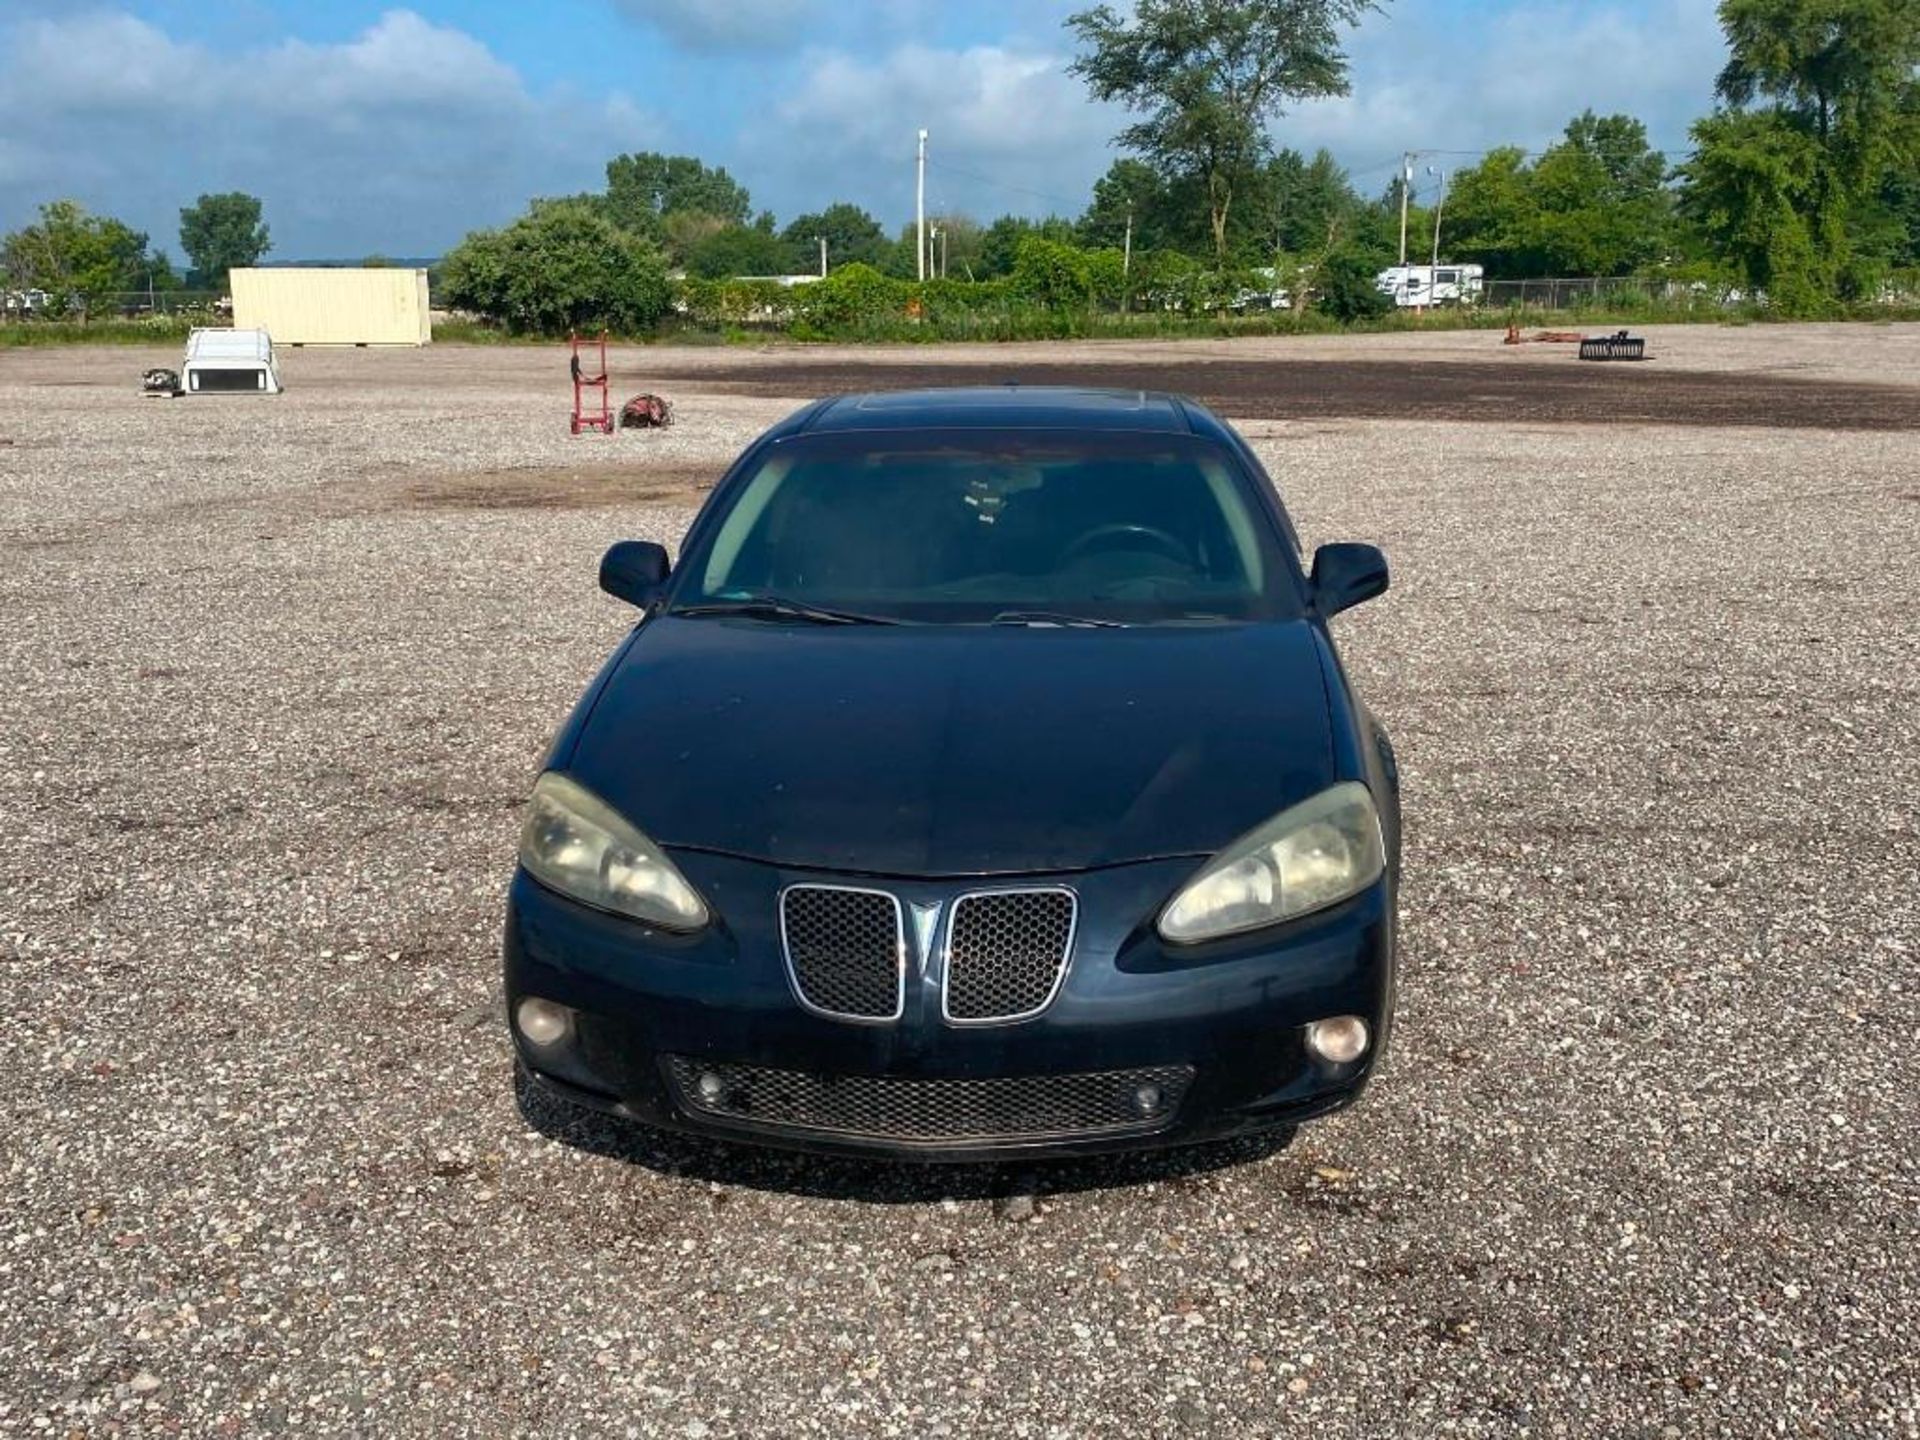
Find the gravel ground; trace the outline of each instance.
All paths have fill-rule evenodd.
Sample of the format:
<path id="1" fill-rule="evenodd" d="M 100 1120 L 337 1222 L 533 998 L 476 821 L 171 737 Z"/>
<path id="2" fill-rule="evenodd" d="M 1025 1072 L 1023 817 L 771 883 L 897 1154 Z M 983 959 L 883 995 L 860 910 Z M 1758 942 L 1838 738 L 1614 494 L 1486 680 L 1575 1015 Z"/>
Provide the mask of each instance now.
<path id="1" fill-rule="evenodd" d="M 1364 1104 L 1273 1154 L 1256 1148 L 1018 1172 L 822 1164 L 520 1114 L 497 1008 L 498 927 L 518 808 L 549 735 L 629 619 L 592 586 L 598 552 L 620 535 L 677 541 L 705 482 L 789 400 L 700 391 L 698 372 L 740 356 L 622 355 L 637 390 L 672 372 L 682 425 L 665 434 L 569 439 L 563 364 L 547 352 L 443 349 L 420 354 L 295 353 L 280 400 L 141 401 L 138 352 L 0 352 L 0 969 L 9 1024 L 0 1033 L 0 1431 L 25 1434 L 1068 1435 L 1904 1436 L 1920 1435 L 1920 912 L 1920 565 L 1915 433 L 1316 419 L 1248 424 L 1308 537 L 1378 540 L 1397 568 L 1393 595 L 1339 622 L 1350 663 L 1393 734 L 1408 778 L 1404 969 L 1396 1054 Z M 1837 382 L 1915 375 L 1920 331 L 1684 331 L 1664 352 L 1674 369 L 1772 368 Z M 1249 347 L 1235 356 L 1485 357 L 1482 335 Z M 1176 387 L 1181 352 L 1141 345 L 1020 355 L 1163 361 Z"/>

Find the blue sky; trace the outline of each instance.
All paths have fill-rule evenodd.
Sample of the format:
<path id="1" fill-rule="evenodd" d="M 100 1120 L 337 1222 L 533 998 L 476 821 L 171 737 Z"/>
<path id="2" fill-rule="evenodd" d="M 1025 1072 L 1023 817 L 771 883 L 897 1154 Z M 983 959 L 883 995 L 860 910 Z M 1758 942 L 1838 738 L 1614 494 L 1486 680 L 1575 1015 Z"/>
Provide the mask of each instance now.
<path id="1" fill-rule="evenodd" d="M 695 154 L 727 168 L 782 219 L 840 198 L 863 203 L 891 227 L 911 215 L 913 131 L 931 129 L 930 205 L 974 214 L 1076 212 L 1110 160 L 1119 114 L 1091 103 L 1063 67 L 1071 54 L 1060 21 L 1085 0 L 543 0 L 411 0 L 305 0 L 0 0 L 0 231 L 24 223 L 42 201 L 66 195 L 130 221 L 177 255 L 177 210 L 200 192 L 244 188 L 263 197 L 278 259 L 438 254 L 472 228 L 506 222 L 533 196 L 597 188 L 608 155 L 643 148 Z M 1689 122 L 1707 109 L 1723 50 L 1709 0 L 1398 0 L 1352 35 L 1354 95 L 1298 108 L 1273 126 L 1278 143 L 1332 149 L 1367 191 L 1384 187 L 1403 147 L 1469 152 L 1499 143 L 1546 144 L 1579 109 L 1628 110 L 1647 121 L 1657 145 L 1683 150 Z"/>

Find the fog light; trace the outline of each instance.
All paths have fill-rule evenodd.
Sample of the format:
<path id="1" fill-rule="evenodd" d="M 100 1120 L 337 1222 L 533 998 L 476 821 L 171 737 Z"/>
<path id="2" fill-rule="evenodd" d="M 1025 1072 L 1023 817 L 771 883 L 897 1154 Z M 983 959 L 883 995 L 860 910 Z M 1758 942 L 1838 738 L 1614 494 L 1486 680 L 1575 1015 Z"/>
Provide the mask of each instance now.
<path id="1" fill-rule="evenodd" d="M 1308 1049 L 1322 1060 L 1337 1064 L 1348 1064 L 1364 1056 L 1370 1046 L 1370 1032 L 1367 1022 L 1359 1016 L 1341 1016 L 1313 1022 L 1305 1029 Z"/>
<path id="2" fill-rule="evenodd" d="M 724 1096 L 726 1088 L 724 1080 L 718 1073 L 708 1070 L 700 1073 L 696 1081 L 696 1090 L 700 1101 L 709 1104 L 717 1104 Z"/>
<path id="3" fill-rule="evenodd" d="M 565 1007 L 542 998 L 526 997 L 519 1002 L 515 1011 L 516 1028 L 529 1043 L 541 1047 L 549 1047 L 565 1039 L 572 1029 L 572 1013 Z"/>
<path id="4" fill-rule="evenodd" d="M 1165 1094 L 1163 1088 L 1156 1084 L 1146 1083 L 1136 1088 L 1133 1097 L 1135 1106 L 1142 1116 L 1150 1116 L 1159 1112 L 1165 1102 Z"/>

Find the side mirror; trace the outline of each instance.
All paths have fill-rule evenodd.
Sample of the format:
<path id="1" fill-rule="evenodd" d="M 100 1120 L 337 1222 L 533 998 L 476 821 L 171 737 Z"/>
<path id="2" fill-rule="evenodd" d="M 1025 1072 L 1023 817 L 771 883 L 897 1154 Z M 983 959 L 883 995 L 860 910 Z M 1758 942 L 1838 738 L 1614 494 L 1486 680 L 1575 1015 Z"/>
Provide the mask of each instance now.
<path id="1" fill-rule="evenodd" d="M 1368 544 L 1336 543 L 1322 546 L 1315 552 L 1311 580 L 1315 601 L 1322 615 L 1329 617 L 1380 595 L 1389 589 L 1389 572 L 1386 556 L 1376 547 Z"/>
<path id="2" fill-rule="evenodd" d="M 610 595 L 643 609 L 651 603 L 670 573 L 670 562 L 665 548 L 653 541 L 619 541 L 609 548 L 602 560 L 599 573 L 599 587 Z"/>

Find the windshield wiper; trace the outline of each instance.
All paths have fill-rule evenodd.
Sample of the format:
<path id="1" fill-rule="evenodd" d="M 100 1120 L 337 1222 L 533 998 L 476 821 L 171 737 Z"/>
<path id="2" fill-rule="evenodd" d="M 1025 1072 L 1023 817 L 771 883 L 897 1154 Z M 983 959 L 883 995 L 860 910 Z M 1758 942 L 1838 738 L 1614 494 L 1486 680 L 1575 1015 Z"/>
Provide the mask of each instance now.
<path id="1" fill-rule="evenodd" d="M 992 623 L 996 625 L 1016 625 L 1094 628 L 1125 628 L 1123 622 L 1109 619 L 1037 610 L 1018 610 L 1003 612 L 995 616 Z"/>
<path id="2" fill-rule="evenodd" d="M 818 624 L 843 625 L 894 625 L 905 623 L 891 618 L 830 609 L 772 595 L 754 595 L 677 607 L 668 613 L 679 617 L 738 616 L 797 620 Z"/>

